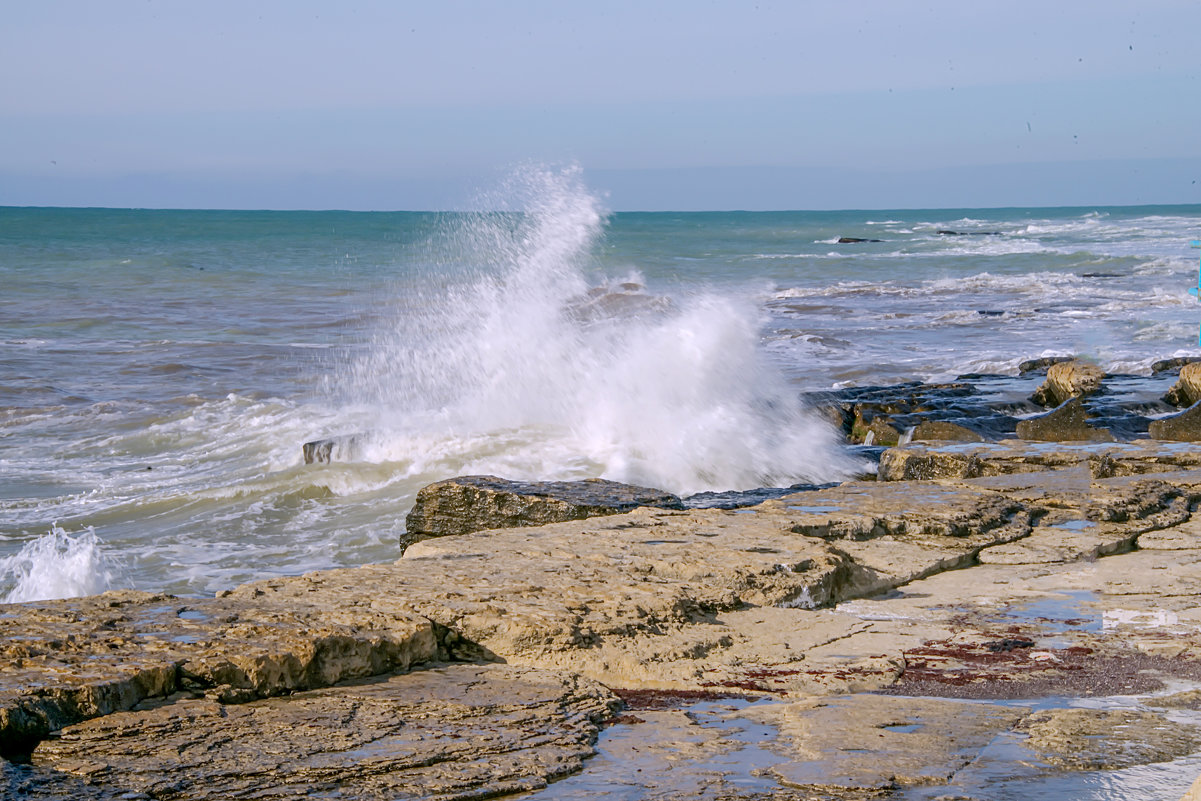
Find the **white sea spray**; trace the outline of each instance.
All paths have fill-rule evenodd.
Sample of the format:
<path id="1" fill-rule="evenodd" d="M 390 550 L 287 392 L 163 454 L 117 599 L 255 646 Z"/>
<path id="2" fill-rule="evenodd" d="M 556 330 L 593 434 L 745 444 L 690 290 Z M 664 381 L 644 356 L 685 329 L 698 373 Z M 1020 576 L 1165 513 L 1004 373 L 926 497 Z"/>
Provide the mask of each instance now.
<path id="1" fill-rule="evenodd" d="M 796 395 L 765 362 L 759 343 L 764 318 L 751 299 L 701 290 L 671 300 L 650 295 L 635 281 L 614 282 L 595 269 L 592 259 L 607 220 L 598 200 L 584 188 L 578 170 L 531 168 L 516 175 L 502 198 L 518 211 L 472 215 L 446 237 L 443 257 L 470 266 L 461 280 L 407 302 L 352 372 L 352 394 L 367 401 L 379 459 L 411 459 L 420 471 L 495 472 L 514 477 L 556 478 L 589 475 L 653 485 L 678 492 L 769 486 L 842 477 L 851 466 L 836 450 L 832 430 L 805 414 Z M 450 267 L 440 277 L 463 269 Z"/>
<path id="2" fill-rule="evenodd" d="M 55 525 L 50 532 L 26 543 L 18 553 L 0 559 L 0 588 L 9 588 L 2 601 L 10 603 L 67 598 L 104 592 L 112 587 L 120 572 L 120 567 L 116 559 L 106 552 L 91 526 L 74 535 Z"/>

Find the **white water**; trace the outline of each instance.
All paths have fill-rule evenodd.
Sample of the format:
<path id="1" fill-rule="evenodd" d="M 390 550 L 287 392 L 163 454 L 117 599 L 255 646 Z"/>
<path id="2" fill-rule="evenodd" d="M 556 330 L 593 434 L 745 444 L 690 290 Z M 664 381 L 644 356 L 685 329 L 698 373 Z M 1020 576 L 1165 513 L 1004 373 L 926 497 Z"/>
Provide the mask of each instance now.
<path id="1" fill-rule="evenodd" d="M 701 292 L 672 302 L 645 294 L 636 274 L 617 281 L 592 269 L 591 256 L 603 231 L 604 216 L 596 199 L 584 189 L 577 169 L 560 171 L 538 168 L 520 173 L 502 198 L 519 210 L 508 214 L 479 214 L 465 220 L 440 243 L 456 264 L 434 263 L 443 275 L 460 275 L 435 293 L 408 299 L 351 374 L 348 395 L 356 399 L 358 423 L 369 431 L 366 459 L 408 461 L 416 474 L 494 473 L 515 478 L 605 477 L 685 493 L 831 480 L 845 475 L 850 465 L 835 452 L 833 431 L 805 414 L 796 396 L 765 363 L 758 342 L 763 321 L 752 300 Z"/>
<path id="2" fill-rule="evenodd" d="M 74 536 L 55 525 L 50 533 L 25 544 L 17 554 L 0 559 L 0 585 L 13 587 L 0 601 L 7 603 L 72 597 L 100 593 L 110 588 L 119 571 L 119 565 L 113 557 L 105 553 L 93 530 L 88 529 Z"/>

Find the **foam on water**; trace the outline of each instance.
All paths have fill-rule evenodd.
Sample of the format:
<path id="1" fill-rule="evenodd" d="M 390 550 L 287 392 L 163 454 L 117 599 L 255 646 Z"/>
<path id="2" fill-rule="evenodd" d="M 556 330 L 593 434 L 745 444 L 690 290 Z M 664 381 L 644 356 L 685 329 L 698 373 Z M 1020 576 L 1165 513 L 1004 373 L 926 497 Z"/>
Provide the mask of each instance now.
<path id="1" fill-rule="evenodd" d="M 17 554 L 0 559 L 0 589 L 8 587 L 8 591 L 2 598 L 3 603 L 12 603 L 73 597 L 103 592 L 111 587 L 119 572 L 118 561 L 103 549 L 93 530 L 89 528 L 73 536 L 56 525 L 48 534 L 26 543 Z"/>
<path id="2" fill-rule="evenodd" d="M 650 297 L 626 280 L 623 303 L 593 303 L 598 298 L 616 299 L 612 282 L 596 270 L 591 258 L 606 223 L 597 199 L 583 188 L 578 169 L 530 168 L 513 177 L 503 199 L 514 212 L 473 215 L 446 233 L 433 260 L 439 277 L 458 274 L 461 280 L 408 299 L 366 357 L 351 370 L 350 393 L 367 404 L 358 411 L 364 426 L 375 432 L 371 458 L 412 460 L 416 470 L 444 477 L 462 472 L 495 472 L 517 478 L 555 478 L 590 475 L 651 485 L 679 492 L 737 489 L 834 479 L 851 467 L 836 451 L 831 430 L 805 414 L 796 398 L 764 361 L 758 346 L 763 318 L 751 300 L 700 291 L 672 300 Z"/>

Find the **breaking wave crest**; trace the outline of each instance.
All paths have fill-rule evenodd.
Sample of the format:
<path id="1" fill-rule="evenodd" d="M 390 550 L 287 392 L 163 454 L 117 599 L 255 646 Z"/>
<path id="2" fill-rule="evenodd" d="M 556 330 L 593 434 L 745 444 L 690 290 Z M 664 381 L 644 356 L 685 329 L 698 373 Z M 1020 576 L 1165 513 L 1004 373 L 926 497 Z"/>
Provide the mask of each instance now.
<path id="1" fill-rule="evenodd" d="M 17 554 L 0 559 L 0 588 L 10 588 L 1 601 L 10 603 L 66 598 L 100 593 L 110 589 L 119 571 L 118 565 L 103 549 L 93 530 L 89 528 L 74 536 L 55 525 L 49 533 L 27 543 Z"/>
<path id="2" fill-rule="evenodd" d="M 637 273 L 617 279 L 603 275 L 593 257 L 607 220 L 598 200 L 585 189 L 578 169 L 529 168 L 516 174 L 488 206 L 503 210 L 458 217 L 435 243 L 423 282 L 403 293 L 389 326 L 349 373 L 349 384 L 376 459 L 408 461 L 412 471 L 443 477 L 461 472 L 495 472 L 514 478 L 602 477 L 657 486 L 679 492 L 777 485 L 842 477 L 848 468 L 827 425 L 806 415 L 795 393 L 765 363 L 759 340 L 763 320 L 752 301 L 706 293 L 670 299 L 648 293 Z"/>

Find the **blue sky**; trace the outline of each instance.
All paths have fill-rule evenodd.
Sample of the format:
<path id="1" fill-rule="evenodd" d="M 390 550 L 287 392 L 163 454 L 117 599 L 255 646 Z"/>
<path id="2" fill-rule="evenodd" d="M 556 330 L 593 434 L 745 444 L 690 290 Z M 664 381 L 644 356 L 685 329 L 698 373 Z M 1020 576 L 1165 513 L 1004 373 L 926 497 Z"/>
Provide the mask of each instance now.
<path id="1" fill-rule="evenodd" d="M 613 209 L 838 208 L 1201 203 L 1201 2 L 1011 2 L 999 5 L 957 2 L 499 2 L 206 2 L 26 0 L 5 3 L 0 55 L 0 204 L 166 207 L 415 209 L 461 207 L 499 174 L 522 162 L 577 163 Z"/>

